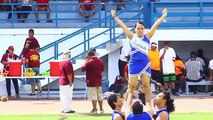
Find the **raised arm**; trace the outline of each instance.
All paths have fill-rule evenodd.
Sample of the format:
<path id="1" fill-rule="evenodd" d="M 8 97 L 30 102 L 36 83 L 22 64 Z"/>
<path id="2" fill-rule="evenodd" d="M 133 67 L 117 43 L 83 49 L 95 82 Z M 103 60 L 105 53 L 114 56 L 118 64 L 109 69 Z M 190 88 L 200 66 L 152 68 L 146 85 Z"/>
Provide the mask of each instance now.
<path id="1" fill-rule="evenodd" d="M 165 8 L 162 12 L 162 16 L 160 18 L 159 17 L 157 21 L 155 21 L 155 22 L 152 26 L 150 31 L 146 34 L 149 39 L 151 39 L 159 25 L 161 24 L 166 17 L 167 15 L 167 9 Z"/>
<path id="2" fill-rule="evenodd" d="M 125 34 L 129 39 L 130 41 L 132 39 L 134 34 L 133 35 L 133 31 L 132 33 L 127 26 L 122 22 L 124 21 L 121 21 L 118 17 L 117 15 L 116 17 L 116 11 L 115 10 L 111 10 L 111 12 L 112 16 L 119 25 L 123 30 Z"/>
<path id="3" fill-rule="evenodd" d="M 132 110 L 131 106 L 133 97 L 133 94 L 132 93 L 128 93 L 127 99 L 126 103 L 127 102 L 126 106 L 124 107 L 126 107 L 125 112 L 125 117 L 127 120 L 127 118 L 129 114 Z"/>
<path id="4" fill-rule="evenodd" d="M 153 103 L 152 105 L 153 101 L 150 99 L 146 99 L 145 111 L 151 115 L 152 117 L 154 112 L 153 107 Z M 152 97 L 151 93 L 149 96 L 149 94 L 144 97 L 148 98 L 152 98 Z"/>

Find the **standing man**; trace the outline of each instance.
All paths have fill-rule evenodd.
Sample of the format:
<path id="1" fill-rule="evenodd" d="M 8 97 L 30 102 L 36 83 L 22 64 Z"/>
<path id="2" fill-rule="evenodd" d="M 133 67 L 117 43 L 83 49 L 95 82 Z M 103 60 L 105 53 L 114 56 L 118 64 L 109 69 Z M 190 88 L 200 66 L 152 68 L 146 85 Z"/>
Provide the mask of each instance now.
<path id="1" fill-rule="evenodd" d="M 71 55 L 71 51 L 67 50 L 63 52 L 63 57 L 59 64 L 60 72 L 59 86 L 60 92 L 60 100 L 62 109 L 62 113 L 75 113 L 75 111 L 73 110 L 71 110 L 71 106 L 73 90 L 74 74 L 74 72 L 72 64 L 70 61 Z"/>
<path id="2" fill-rule="evenodd" d="M 126 79 L 125 78 L 125 76 L 124 69 L 128 62 L 130 58 L 130 54 L 131 50 L 129 40 L 128 42 L 127 40 L 123 42 L 123 47 L 121 48 L 121 52 L 120 57 L 118 62 L 119 74 L 122 80 Z"/>
<path id="3" fill-rule="evenodd" d="M 15 54 L 14 53 L 14 48 L 13 46 L 9 46 L 5 54 L 3 54 L 1 61 L 1 62 L 4 66 L 5 71 L 3 72 L 9 71 L 9 63 L 11 60 L 15 60 L 19 57 Z M 16 98 L 20 98 L 19 93 L 19 91 L 18 80 L 15 78 L 12 79 L 14 85 L 16 96 Z M 7 93 L 8 97 L 11 97 L 11 79 L 7 78 L 6 79 L 6 85 Z M 9 75 L 10 77 L 10 74 Z"/>
<path id="4" fill-rule="evenodd" d="M 35 72 L 35 76 L 39 76 L 40 72 L 40 54 L 37 52 L 32 44 L 29 45 L 30 50 L 26 56 L 26 61 L 28 65 L 28 68 L 30 68 L 34 71 L 32 72 Z M 37 78 L 28 78 L 29 81 L 28 81 L 31 85 L 31 90 L 32 90 L 31 94 L 28 95 L 35 95 L 35 90 L 36 84 L 39 91 L 39 95 L 42 92 L 40 80 Z"/>
<path id="5" fill-rule="evenodd" d="M 151 44 L 151 50 L 149 50 L 148 54 L 149 60 L 150 58 L 151 68 L 151 78 L 156 81 L 158 82 L 156 83 L 163 84 L 162 77 L 162 75 L 160 63 L 160 53 L 157 49 L 157 43 L 153 42 Z M 155 87 L 156 91 L 160 89 L 159 86 L 155 85 Z"/>
<path id="6" fill-rule="evenodd" d="M 174 49 L 169 46 L 168 42 L 164 42 L 164 46 L 163 47 L 160 51 L 160 59 L 162 63 L 163 72 L 163 76 L 164 84 L 165 91 L 168 91 L 168 88 L 170 84 L 172 87 L 172 94 L 176 96 L 179 96 L 176 91 L 175 88 L 175 83 L 176 79 L 175 70 L 174 62 L 173 61 L 175 60 L 176 56 Z"/>
<path id="7" fill-rule="evenodd" d="M 34 37 L 34 31 L 35 30 L 31 29 L 29 31 L 29 36 L 26 40 L 23 48 L 21 53 L 19 57 L 21 58 L 22 57 L 26 57 L 26 54 L 30 51 L 29 46 L 31 44 L 32 44 L 36 51 L 40 48 L 40 46 L 37 39 Z"/>
<path id="8" fill-rule="evenodd" d="M 86 71 L 86 82 L 88 89 L 88 97 L 92 100 L 92 104 L 93 108 L 91 112 L 92 113 L 97 113 L 97 101 L 98 101 L 100 109 L 100 113 L 102 113 L 104 112 L 103 107 L 102 89 L 101 87 L 102 85 L 102 73 L 104 70 L 104 65 L 103 61 L 95 56 L 95 51 L 91 49 L 88 53 L 87 56 L 85 64 L 82 66 L 82 70 L 83 72 Z"/>

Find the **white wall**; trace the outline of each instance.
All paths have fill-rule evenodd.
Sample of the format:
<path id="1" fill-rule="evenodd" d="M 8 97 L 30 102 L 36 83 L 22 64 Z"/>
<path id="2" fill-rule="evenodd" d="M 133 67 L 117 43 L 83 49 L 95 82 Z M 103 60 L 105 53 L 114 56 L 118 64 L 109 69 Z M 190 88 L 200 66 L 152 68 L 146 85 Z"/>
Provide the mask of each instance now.
<path id="1" fill-rule="evenodd" d="M 119 49 L 115 51 L 110 53 L 109 55 L 108 53 L 108 75 L 109 85 L 113 84 L 115 80 L 115 78 L 118 74 L 119 75 L 118 65 L 118 61 L 120 56 L 120 50 Z"/>
<path id="2" fill-rule="evenodd" d="M 28 36 L 28 30 L 30 29 L 0 29 L 0 41 L 2 41 L 1 43 L 0 52 L 0 56 L 2 56 L 5 52 L 8 47 L 8 46 L 13 45 L 15 49 L 15 54 L 19 55 L 20 54 L 23 47 L 25 41 Z M 80 29 L 76 28 L 63 28 L 51 29 L 47 28 L 49 29 L 34 29 L 35 37 L 39 42 L 40 46 L 42 47 L 59 39 Z M 83 34 L 81 34 L 68 40 L 62 44 L 59 45 L 59 52 L 63 52 L 64 50 L 69 48 L 74 45 L 79 43 L 79 41 L 83 41 Z M 101 43 L 107 39 L 109 39 L 109 32 L 105 32 L 107 33 L 94 39 L 90 41 L 90 46 L 94 46 L 97 44 Z M 91 29 L 90 32 L 90 37 L 105 30 L 107 28 L 98 28 L 94 29 Z M 48 57 L 51 53 L 51 56 L 53 56 L 53 49 L 49 49 L 41 55 L 41 62 L 45 55 Z M 73 55 L 76 54 L 78 54 L 79 48 L 72 51 Z M 119 35 L 121 33 L 121 29 L 117 29 L 116 31 Z M 46 66 L 41 66 L 41 68 L 46 68 Z M 2 66 L 0 63 L 0 68 L 2 68 Z"/>
<path id="3" fill-rule="evenodd" d="M 151 41 L 203 41 L 203 40 L 211 42 L 213 39 L 213 34 L 212 36 L 213 30 L 211 29 L 197 29 L 193 30 L 187 29 L 189 30 L 157 30 Z M 28 36 L 28 29 L 0 29 L 0 39 L 1 43 L 0 52 L 0 56 L 3 54 L 9 45 L 14 45 L 16 54 L 20 54 L 22 48 L 25 40 Z M 77 29 L 72 28 L 62 29 L 56 28 L 58 29 L 34 29 L 35 31 L 35 36 L 39 41 L 41 47 L 46 45 L 60 38 L 77 30 L 79 29 Z M 109 54 L 108 59 L 108 63 L 109 71 L 108 78 L 110 82 L 115 79 L 115 77 L 118 73 L 118 67 L 117 63 L 119 56 L 119 51 L 115 51 L 115 52 Z M 175 44 L 175 42 L 171 45 L 175 46 L 176 50 L 176 51 L 180 51 L 179 54 L 184 54 L 185 51 L 181 51 L 181 49 L 185 47 L 184 46 L 183 44 Z M 96 31 L 104 30 L 104 28 L 97 28 L 95 29 L 90 31 L 90 34 L 93 35 L 97 34 Z M 99 42 L 104 41 L 108 35 L 108 33 L 96 40 Z M 194 51 L 194 46 L 192 45 L 187 45 L 188 49 L 188 50 L 193 49 Z M 120 28 L 115 30 L 117 33 L 121 33 L 122 31 Z M 209 48 L 211 48 L 212 44 L 209 44 Z M 79 38 L 83 37 L 79 34 Z M 208 45 L 204 47 L 208 48 Z M 208 51 L 206 52 L 210 52 L 212 51 Z M 199 43 L 202 44 L 202 42 Z"/>

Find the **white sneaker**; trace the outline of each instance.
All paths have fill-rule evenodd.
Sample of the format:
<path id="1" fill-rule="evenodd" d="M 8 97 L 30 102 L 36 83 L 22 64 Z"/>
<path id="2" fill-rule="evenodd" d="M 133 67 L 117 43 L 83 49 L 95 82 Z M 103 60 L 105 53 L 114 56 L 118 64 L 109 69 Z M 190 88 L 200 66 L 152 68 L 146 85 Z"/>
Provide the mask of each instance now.
<path id="1" fill-rule="evenodd" d="M 183 94 L 183 91 L 180 89 L 178 90 L 179 94 Z"/>

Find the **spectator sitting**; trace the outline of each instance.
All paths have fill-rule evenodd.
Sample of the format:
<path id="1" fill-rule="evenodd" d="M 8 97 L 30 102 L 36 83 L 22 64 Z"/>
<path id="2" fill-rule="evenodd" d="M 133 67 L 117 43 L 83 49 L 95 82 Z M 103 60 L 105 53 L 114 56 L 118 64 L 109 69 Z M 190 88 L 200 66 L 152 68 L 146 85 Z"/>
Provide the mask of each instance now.
<path id="1" fill-rule="evenodd" d="M 37 4 L 36 10 L 39 11 L 47 11 L 46 16 L 48 20 L 46 22 L 52 23 L 52 20 L 50 18 L 50 8 L 48 4 L 49 4 L 49 0 L 38 0 L 36 1 L 38 5 Z M 39 16 L 39 14 L 37 11 L 35 14 L 36 20 L 37 18 L 36 22 L 39 23 L 40 23 L 40 20 L 38 20 Z"/>
<path id="2" fill-rule="evenodd" d="M 184 92 L 182 92 L 185 82 L 184 68 L 185 68 L 184 64 L 182 59 L 177 55 L 174 62 L 175 68 L 175 70 L 176 78 L 179 83 L 178 85 L 179 89 L 179 93 L 181 94 Z"/>
<path id="3" fill-rule="evenodd" d="M 114 1 L 118 2 L 117 7 L 117 10 L 121 10 L 125 8 L 126 5 L 125 4 L 121 4 L 126 1 L 124 0 L 116 0 Z M 122 3 L 118 3 L 120 2 L 121 2 Z"/>
<path id="4" fill-rule="evenodd" d="M 24 23 L 25 23 L 26 20 L 28 16 L 29 12 L 27 11 L 32 11 L 32 4 L 33 0 L 23 0 L 19 1 L 21 2 L 21 11 L 24 11 L 24 13 L 21 13 L 20 18 L 22 19 L 21 22 Z"/>
<path id="5" fill-rule="evenodd" d="M 186 74 L 186 80 L 190 82 L 197 82 L 201 81 L 203 74 L 203 67 L 202 63 L 203 61 L 202 62 L 199 60 L 203 60 L 201 59 L 198 57 L 197 56 L 196 52 L 194 51 L 192 51 L 190 55 L 190 57 L 185 64 Z M 198 93 L 197 88 L 196 86 L 192 86 L 190 87 L 192 92 L 195 94 L 197 94 Z"/>
<path id="6" fill-rule="evenodd" d="M 101 10 L 103 10 L 104 12 L 105 8 L 105 3 L 108 1 L 106 0 L 101 0 L 102 4 Z"/>
<path id="7" fill-rule="evenodd" d="M 93 16 L 95 13 L 96 7 L 94 3 L 95 3 L 95 0 L 79 0 L 79 3 L 84 3 L 82 4 L 81 4 L 79 8 L 80 12 L 80 16 L 81 15 L 85 18 L 85 22 L 89 22 L 89 17 Z"/>
<path id="8" fill-rule="evenodd" d="M 4 11 L 5 7 L 5 5 L 3 5 L 5 1 L 6 0 L 0 0 L 0 11 Z"/>
<path id="9" fill-rule="evenodd" d="M 210 80 L 213 81 L 213 58 L 211 61 L 210 59 L 209 66 L 209 70 L 210 76 Z M 213 96 L 213 92 L 212 91 L 211 96 Z"/>
<path id="10" fill-rule="evenodd" d="M 205 64 L 203 67 L 203 71 L 205 75 L 205 76 L 209 76 L 208 65 L 209 67 L 209 62 L 208 58 L 205 57 L 203 53 L 203 50 L 202 49 L 198 49 L 197 52 L 197 57 L 200 57 L 202 60 L 203 58 L 203 60 Z"/>
<path id="11" fill-rule="evenodd" d="M 16 11 L 20 11 L 20 6 L 18 6 L 19 1 L 17 0 L 5 0 L 5 3 L 7 3 L 7 5 L 5 5 L 5 11 L 13 11 L 11 10 Z M 12 12 L 9 12 L 8 16 L 8 20 L 6 21 L 9 21 L 10 20 L 12 16 Z M 17 13 L 17 18 L 20 19 L 20 13 Z M 9 3 L 10 3 L 10 4 L 9 5 Z M 16 5 L 13 5 L 14 4 Z"/>

